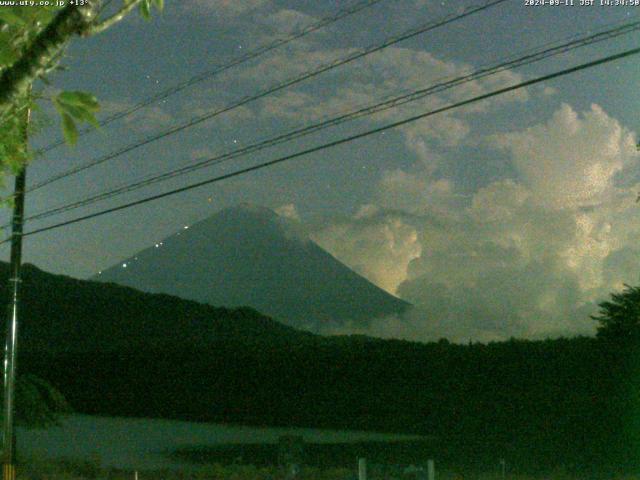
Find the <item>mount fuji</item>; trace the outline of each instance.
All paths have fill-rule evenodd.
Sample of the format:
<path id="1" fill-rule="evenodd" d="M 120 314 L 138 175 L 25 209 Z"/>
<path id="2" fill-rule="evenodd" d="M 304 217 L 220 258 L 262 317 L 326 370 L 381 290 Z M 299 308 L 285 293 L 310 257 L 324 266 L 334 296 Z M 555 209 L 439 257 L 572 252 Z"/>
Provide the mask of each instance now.
<path id="1" fill-rule="evenodd" d="M 354 272 L 312 241 L 291 222 L 269 209 L 244 204 L 223 210 L 206 219 L 188 227 L 141 251 L 96 275 L 92 280 L 115 283 L 152 293 L 163 293 L 216 306 L 234 307 L 249 306 L 292 326 L 316 330 L 326 324 L 366 326 L 369 321 L 375 318 L 402 313 L 411 305 L 393 296 Z"/>

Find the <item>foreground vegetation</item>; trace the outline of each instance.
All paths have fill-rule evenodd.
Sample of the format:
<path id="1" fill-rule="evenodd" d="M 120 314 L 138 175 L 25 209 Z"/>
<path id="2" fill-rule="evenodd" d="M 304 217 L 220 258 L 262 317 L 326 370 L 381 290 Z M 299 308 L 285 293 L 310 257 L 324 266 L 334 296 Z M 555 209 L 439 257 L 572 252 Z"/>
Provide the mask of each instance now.
<path id="1" fill-rule="evenodd" d="M 439 465 L 473 471 L 494 471 L 498 459 L 505 458 L 514 471 L 535 474 L 562 469 L 591 478 L 620 471 L 640 473 L 640 346 L 632 332 L 639 322 L 626 322 L 610 336 L 534 341 L 514 340 L 502 343 L 457 345 L 444 341 L 425 344 L 360 337 L 321 337 L 289 328 L 250 309 L 227 310 L 199 304 L 164 295 L 149 295 L 127 288 L 52 275 L 33 268 L 25 268 L 25 301 L 20 371 L 38 375 L 60 390 L 77 413 L 162 418 L 268 426 L 300 426 L 320 428 L 357 429 L 430 435 L 436 438 L 429 451 Z M 637 318 L 636 290 L 630 289 L 627 295 L 603 307 L 603 314 Z M 415 461 L 408 456 L 397 463 Z"/>

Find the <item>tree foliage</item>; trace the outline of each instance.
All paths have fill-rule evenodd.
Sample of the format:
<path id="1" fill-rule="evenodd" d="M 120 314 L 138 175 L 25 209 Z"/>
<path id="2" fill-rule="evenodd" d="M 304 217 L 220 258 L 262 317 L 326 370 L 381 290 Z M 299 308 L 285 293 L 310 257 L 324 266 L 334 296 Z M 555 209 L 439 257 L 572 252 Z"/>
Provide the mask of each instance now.
<path id="1" fill-rule="evenodd" d="M 64 413 L 70 413 L 72 409 L 61 392 L 47 381 L 35 375 L 28 374 L 17 376 L 16 389 L 16 420 L 19 425 L 30 427 L 44 427 L 58 423 L 59 414 Z"/>
<path id="2" fill-rule="evenodd" d="M 62 68 L 60 64 L 66 47 L 74 37 L 85 37 L 103 32 L 120 21 L 137 6 L 143 18 L 149 18 L 152 6 L 159 10 L 163 9 L 163 0 L 124 0 L 118 10 L 109 16 L 105 16 L 101 0 L 91 0 L 79 5 L 25 7 L 27 6 L 3 6 L 0 10 L 0 173 L 15 172 L 31 158 L 24 141 L 26 112 L 37 108 L 40 101 L 47 100 L 52 102 L 60 116 L 64 136 L 67 143 L 74 144 L 78 136 L 77 123 L 82 122 L 97 125 L 95 114 L 99 107 L 95 97 L 89 93 L 57 91 L 52 95 L 42 95 L 42 85 L 51 85 L 48 78 L 53 72 Z"/>
<path id="3" fill-rule="evenodd" d="M 611 293 L 611 301 L 605 301 L 599 304 L 600 309 L 598 316 L 591 317 L 600 323 L 597 335 L 599 338 L 618 341 L 638 342 L 640 339 L 640 287 L 633 287 L 625 284 L 625 289 L 620 293 Z"/>

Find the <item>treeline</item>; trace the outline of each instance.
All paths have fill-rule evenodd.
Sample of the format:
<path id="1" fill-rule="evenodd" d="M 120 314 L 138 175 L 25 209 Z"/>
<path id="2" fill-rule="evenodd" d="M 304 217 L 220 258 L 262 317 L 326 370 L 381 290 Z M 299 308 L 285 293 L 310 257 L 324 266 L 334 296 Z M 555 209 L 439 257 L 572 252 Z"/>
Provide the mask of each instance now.
<path id="1" fill-rule="evenodd" d="M 203 350 L 176 350 L 24 357 L 21 366 L 44 377 L 60 388 L 79 411 L 93 414 L 158 417 L 278 426 L 286 425 L 374 430 L 435 435 L 438 439 L 435 453 L 440 460 L 482 466 L 504 458 L 521 469 L 564 466 L 571 469 L 596 466 L 634 469 L 637 465 L 638 440 L 638 372 L 631 360 L 638 351 L 613 349 L 591 338 L 540 342 L 511 342 L 488 345 L 457 346 L 440 344 L 416 345 L 391 344 L 343 338 L 338 346 L 325 341 L 303 347 L 256 345 L 249 347 L 222 343 Z"/>
<path id="2" fill-rule="evenodd" d="M 633 342 L 586 338 L 457 345 L 444 341 L 426 344 L 361 337 L 320 337 L 288 328 L 249 309 L 234 310 L 218 309 L 162 295 L 150 295 L 121 287 L 69 279 L 28 268 L 25 283 L 25 300 L 20 371 L 40 375 L 62 391 L 76 411 L 91 414 L 156 417 L 276 426 L 286 425 L 377 430 L 432 435 L 436 438 L 431 455 L 444 464 L 483 469 L 502 458 L 519 471 L 565 468 L 595 475 L 616 470 L 638 470 L 640 446 L 640 348 Z"/>

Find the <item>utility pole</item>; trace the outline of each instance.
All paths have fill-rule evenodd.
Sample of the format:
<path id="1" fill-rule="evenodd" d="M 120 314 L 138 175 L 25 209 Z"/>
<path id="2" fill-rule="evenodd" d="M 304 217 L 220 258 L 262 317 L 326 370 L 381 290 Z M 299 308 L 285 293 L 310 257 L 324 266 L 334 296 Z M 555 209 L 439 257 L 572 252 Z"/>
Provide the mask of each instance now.
<path id="1" fill-rule="evenodd" d="M 24 206 L 26 182 L 26 163 L 16 175 L 15 179 L 10 261 L 10 272 L 9 283 L 11 295 L 6 323 L 6 334 L 3 375 L 3 428 L 2 432 L 3 460 L 3 480 L 15 480 L 15 456 L 14 405 L 17 349 L 19 301 L 20 297 L 22 243 L 24 216 Z M 25 112 L 24 134 L 25 152 L 27 148 L 28 132 L 31 111 L 28 107 Z"/>

